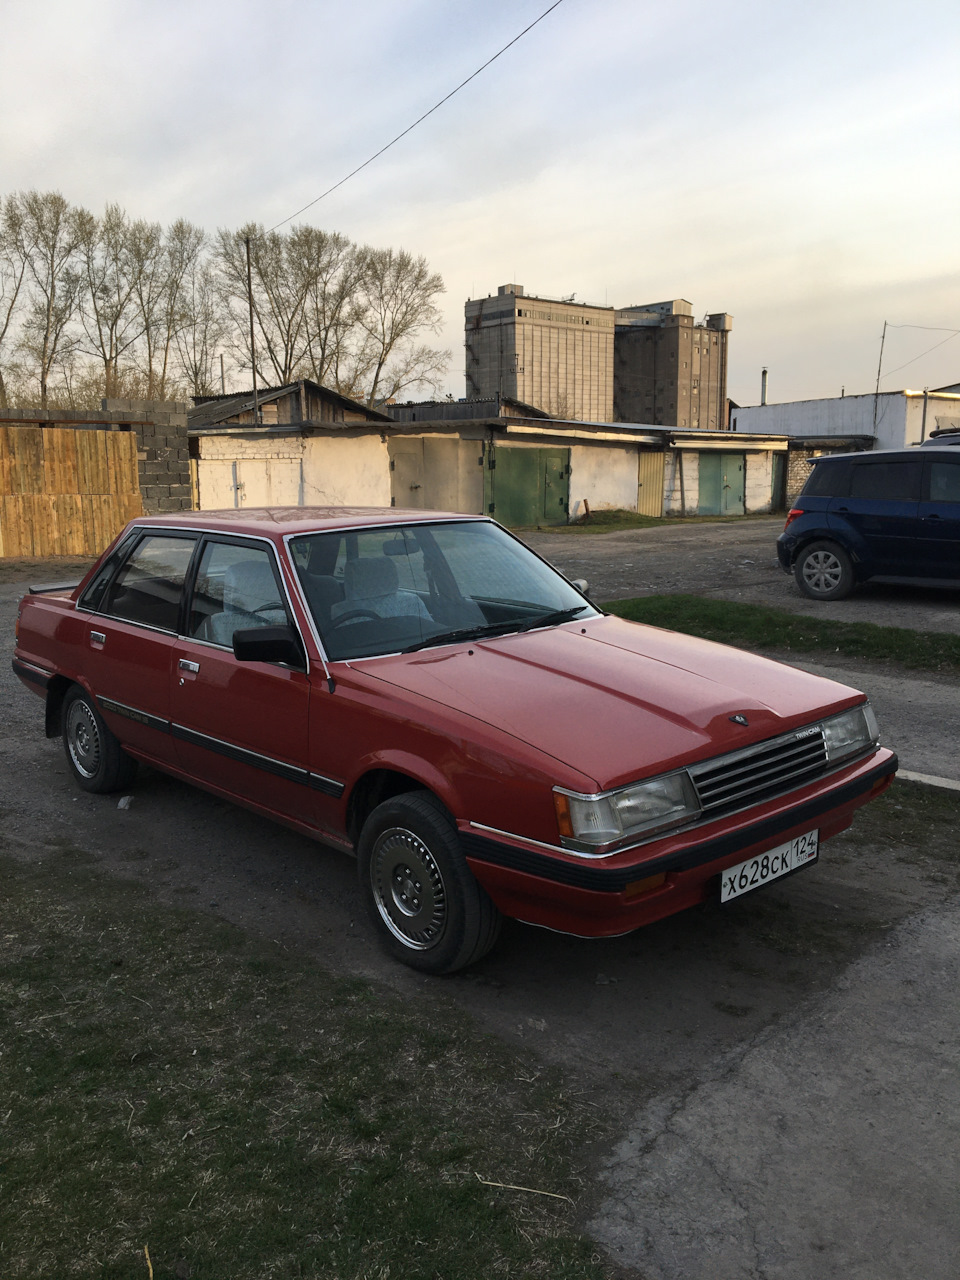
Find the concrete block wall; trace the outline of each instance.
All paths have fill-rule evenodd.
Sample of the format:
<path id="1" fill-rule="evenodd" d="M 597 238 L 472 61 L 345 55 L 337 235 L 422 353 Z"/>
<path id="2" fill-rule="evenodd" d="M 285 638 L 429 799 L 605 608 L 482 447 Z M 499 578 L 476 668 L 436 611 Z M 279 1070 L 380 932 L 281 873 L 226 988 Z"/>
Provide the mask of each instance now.
<path id="1" fill-rule="evenodd" d="M 192 406 L 187 402 L 126 400 L 111 398 L 102 401 L 102 409 L 112 415 L 129 414 L 130 424 L 138 438 L 138 473 L 145 514 L 162 514 L 192 509 L 193 505 L 187 425 L 187 413 Z"/>
<path id="2" fill-rule="evenodd" d="M 823 451 L 810 448 L 791 448 L 788 455 L 786 482 L 786 495 L 788 506 L 799 495 L 810 473 L 809 461 L 813 457 L 818 455 Z"/>

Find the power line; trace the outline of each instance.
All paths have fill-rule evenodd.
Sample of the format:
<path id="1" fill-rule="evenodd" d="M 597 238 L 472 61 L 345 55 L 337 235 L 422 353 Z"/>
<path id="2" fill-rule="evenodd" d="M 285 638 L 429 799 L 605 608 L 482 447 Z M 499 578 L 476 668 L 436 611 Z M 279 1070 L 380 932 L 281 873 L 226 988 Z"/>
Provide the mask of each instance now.
<path id="1" fill-rule="evenodd" d="M 884 379 L 916 362 L 940 347 L 951 341 L 960 334 L 960 330 L 950 330 L 947 337 L 940 341 L 910 360 L 883 375 Z M 924 326 L 898 325 L 889 327 L 905 328 L 906 327 L 926 329 L 934 329 L 939 327 Z M 946 331 L 942 329 L 939 331 Z"/>
<path id="2" fill-rule="evenodd" d="M 564 0 L 556 0 L 532 22 L 469 76 L 415 121 L 361 164 L 320 195 L 287 217 L 268 229 L 267 234 L 291 221 L 339 188 L 378 158 L 430 116 L 514 45 L 561 4 Z"/>

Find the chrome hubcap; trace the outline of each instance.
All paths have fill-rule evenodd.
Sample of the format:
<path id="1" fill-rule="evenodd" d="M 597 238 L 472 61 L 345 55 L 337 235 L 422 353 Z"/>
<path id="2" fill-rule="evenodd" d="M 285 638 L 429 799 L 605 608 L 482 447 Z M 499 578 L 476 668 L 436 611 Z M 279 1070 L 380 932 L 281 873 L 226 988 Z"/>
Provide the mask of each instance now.
<path id="1" fill-rule="evenodd" d="M 425 950 L 435 945 L 442 935 L 447 919 L 447 906 L 445 888 L 439 868 L 428 847 L 411 831 L 401 828 L 390 828 L 379 836 L 373 850 L 370 872 L 374 899 L 381 918 L 393 936 L 405 946 L 417 950 Z"/>
<path id="2" fill-rule="evenodd" d="M 804 562 L 802 572 L 805 583 L 815 592 L 824 593 L 834 589 L 840 583 L 843 571 L 840 562 L 834 554 L 828 551 L 817 551 L 808 556 Z"/>
<path id="3" fill-rule="evenodd" d="M 67 741 L 71 761 L 79 773 L 88 778 L 94 777 L 99 767 L 101 754 L 101 742 L 95 718 L 91 709 L 83 700 L 75 700 L 70 707 L 67 723 Z"/>

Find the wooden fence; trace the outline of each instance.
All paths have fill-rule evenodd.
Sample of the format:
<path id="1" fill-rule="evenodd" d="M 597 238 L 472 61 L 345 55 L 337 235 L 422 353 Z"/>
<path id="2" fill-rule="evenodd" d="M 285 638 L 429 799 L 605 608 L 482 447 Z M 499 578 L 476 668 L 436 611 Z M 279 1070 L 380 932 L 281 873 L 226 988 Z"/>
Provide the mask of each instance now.
<path id="1" fill-rule="evenodd" d="M 93 556 L 100 552 L 129 519 L 142 513 L 142 500 L 138 483 L 137 438 L 134 432 L 63 427 L 0 425 L 0 557 Z"/>

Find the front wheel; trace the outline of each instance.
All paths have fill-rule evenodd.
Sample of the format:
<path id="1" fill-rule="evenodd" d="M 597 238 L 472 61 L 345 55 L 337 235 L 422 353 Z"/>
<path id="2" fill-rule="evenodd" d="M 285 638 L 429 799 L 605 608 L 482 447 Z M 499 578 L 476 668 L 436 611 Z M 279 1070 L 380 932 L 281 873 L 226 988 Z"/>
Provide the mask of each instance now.
<path id="1" fill-rule="evenodd" d="M 839 600 L 849 595 L 853 589 L 855 581 L 852 563 L 847 553 L 839 545 L 826 541 L 816 541 L 803 548 L 797 557 L 794 567 L 795 579 L 802 593 L 815 600 Z"/>
<path id="2" fill-rule="evenodd" d="M 361 888 L 369 914 L 382 943 L 394 958 L 425 973 L 450 974 L 478 960 L 492 948 L 499 934 L 501 917 L 492 901 L 473 876 L 462 853 L 456 828 L 443 805 L 431 793 L 419 792 L 389 799 L 375 808 L 363 825 L 358 846 L 358 868 Z"/>
<path id="3" fill-rule="evenodd" d="M 64 698 L 62 709 L 62 736 L 67 763 L 75 779 L 83 790 L 95 793 L 106 793 L 124 788 L 132 782 L 137 770 L 137 762 L 124 751 L 116 737 L 105 724 L 91 696 L 78 686 L 74 686 Z"/>

